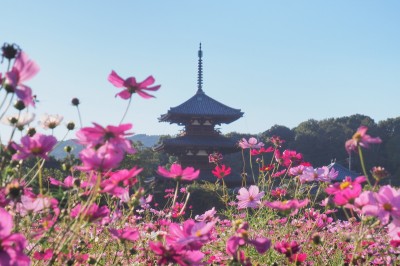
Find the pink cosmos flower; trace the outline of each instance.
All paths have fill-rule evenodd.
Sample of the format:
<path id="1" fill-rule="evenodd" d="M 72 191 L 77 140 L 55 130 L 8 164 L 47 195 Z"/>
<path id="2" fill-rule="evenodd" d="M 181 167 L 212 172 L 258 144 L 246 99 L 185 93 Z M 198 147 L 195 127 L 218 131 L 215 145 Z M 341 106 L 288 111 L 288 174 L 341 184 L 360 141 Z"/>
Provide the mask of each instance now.
<path id="1" fill-rule="evenodd" d="M 104 206 L 100 207 L 96 204 L 94 203 L 89 206 L 84 208 L 80 203 L 74 207 L 71 211 L 70 215 L 72 218 L 76 218 L 83 215 L 83 219 L 89 222 L 97 222 L 102 223 L 103 220 L 107 220 L 104 218 L 108 218 L 110 211 L 107 206 Z"/>
<path id="2" fill-rule="evenodd" d="M 33 257 L 37 260 L 44 260 L 46 261 L 51 260 L 51 259 L 53 255 L 53 250 L 51 249 L 47 249 L 43 251 L 36 251 L 33 255 Z"/>
<path id="3" fill-rule="evenodd" d="M 114 229 L 110 228 L 108 229 L 111 235 L 114 239 L 117 239 L 123 241 L 127 240 L 133 242 L 139 239 L 140 235 L 138 230 L 133 228 L 127 227 L 126 228 L 120 229 Z"/>
<path id="4" fill-rule="evenodd" d="M 286 167 L 293 166 L 293 167 L 298 165 L 303 162 L 303 157 L 301 153 L 297 153 L 296 151 L 290 150 L 286 150 L 281 154 L 279 150 L 275 150 L 275 151 L 274 155 L 276 160 L 279 164 L 284 166 Z"/>
<path id="5" fill-rule="evenodd" d="M 264 191 L 260 192 L 258 186 L 252 185 L 251 185 L 247 191 L 247 189 L 243 187 L 239 190 L 239 194 L 236 198 L 239 200 L 238 205 L 238 209 L 243 209 L 248 207 L 253 208 L 257 208 L 261 203 L 261 199 L 264 195 L 265 193 Z"/>
<path id="6" fill-rule="evenodd" d="M 23 195 L 21 197 L 21 202 L 16 205 L 17 212 L 22 216 L 25 216 L 30 213 L 37 213 L 50 207 L 52 203 L 50 198 L 42 196 L 34 197 Z"/>
<path id="7" fill-rule="evenodd" d="M 198 178 L 200 173 L 200 169 L 195 171 L 193 167 L 187 167 L 183 169 L 181 165 L 179 164 L 175 163 L 171 165 L 170 170 L 168 170 L 165 168 L 161 166 L 158 167 L 157 173 L 164 177 L 174 179 L 178 181 L 183 180 L 190 181 L 194 180 Z"/>
<path id="8" fill-rule="evenodd" d="M 144 169 L 142 168 L 137 168 L 136 166 L 129 170 L 125 169 L 112 173 L 109 174 L 110 177 L 102 182 L 100 186 L 104 189 L 102 191 L 108 193 L 112 195 L 118 196 L 122 195 L 126 188 L 128 188 L 134 185 L 137 181 L 136 176 Z"/>
<path id="9" fill-rule="evenodd" d="M 73 188 L 74 186 L 74 184 L 77 179 L 71 176 L 67 176 L 62 183 L 61 181 L 60 181 L 51 177 L 49 177 L 50 184 L 57 186 L 59 186 L 65 188 Z"/>
<path id="10" fill-rule="evenodd" d="M 249 226 L 247 222 L 245 222 L 240 225 L 235 234 L 235 235 L 229 238 L 226 244 L 226 252 L 230 255 L 234 257 L 237 257 L 238 253 L 237 255 L 238 248 L 247 244 L 253 245 L 259 254 L 263 254 L 264 253 L 269 249 L 271 245 L 271 241 L 267 238 L 259 237 L 255 239 L 250 239 L 249 236 L 248 232 Z"/>
<path id="11" fill-rule="evenodd" d="M 346 141 L 345 146 L 348 153 L 352 151 L 356 151 L 357 153 L 357 147 L 360 146 L 364 148 L 369 148 L 369 144 L 378 144 L 382 142 L 382 140 L 378 137 L 374 138 L 367 134 L 366 133 L 368 129 L 368 127 L 364 126 L 360 126 L 354 135 L 353 135 L 352 139 Z"/>
<path id="12" fill-rule="evenodd" d="M 157 255 L 161 257 L 157 262 L 157 265 L 164 266 L 170 265 L 170 263 L 177 264 L 181 266 L 199 265 L 204 256 L 204 253 L 197 251 L 191 251 L 175 247 L 169 246 L 165 246 L 160 242 L 151 242 L 150 240 L 149 245 L 150 249 Z"/>
<path id="13" fill-rule="evenodd" d="M 132 146 L 130 141 L 126 139 L 126 136 L 129 136 L 133 134 L 125 131 L 132 129 L 132 124 L 121 124 L 118 126 L 112 126 L 110 125 L 105 128 L 94 122 L 94 127 L 85 127 L 79 130 L 76 135 L 80 144 L 87 146 L 87 148 L 92 148 L 96 149 L 100 146 L 108 144 L 114 148 L 131 154 L 135 152 L 135 150 Z"/>
<path id="14" fill-rule="evenodd" d="M 203 214 L 201 215 L 197 215 L 195 216 L 195 220 L 199 222 L 210 222 L 216 219 L 215 217 L 214 217 L 217 212 L 215 209 L 215 207 L 211 208 L 213 209 L 207 211 Z"/>
<path id="15" fill-rule="evenodd" d="M 126 89 L 115 95 L 123 99 L 127 99 L 131 98 L 132 94 L 135 93 L 146 99 L 154 97 L 154 96 L 149 94 L 144 90 L 153 91 L 157 91 L 160 87 L 160 85 L 149 87 L 151 85 L 156 81 L 151 75 L 142 82 L 138 83 L 134 77 L 130 77 L 125 80 L 118 75 L 115 71 L 112 71 L 108 78 L 108 79 L 115 87 L 120 88 L 124 88 Z"/>
<path id="16" fill-rule="evenodd" d="M 217 165 L 214 169 L 213 171 L 212 169 L 212 174 L 219 179 L 221 179 L 230 174 L 231 172 L 231 168 L 226 166 L 227 165 L 220 165 L 222 166 Z"/>
<path id="17" fill-rule="evenodd" d="M 21 145 L 13 144 L 13 148 L 18 152 L 13 155 L 12 159 L 15 160 L 27 159 L 28 158 L 34 156 L 40 157 L 44 159 L 48 159 L 48 154 L 53 148 L 57 142 L 57 139 L 53 136 L 49 136 L 43 135 L 37 132 L 33 137 L 27 135 L 21 138 Z"/>
<path id="18" fill-rule="evenodd" d="M 78 166 L 77 169 L 81 171 L 89 171 L 96 170 L 104 172 L 117 167 L 124 158 L 124 153 L 120 150 L 116 149 L 112 146 L 106 147 L 108 146 L 102 146 L 96 150 L 89 148 L 83 150 L 78 154 L 83 164 L 82 166 Z"/>
<path id="19" fill-rule="evenodd" d="M 314 169 L 314 168 L 310 166 L 311 167 L 305 167 L 302 174 L 301 174 L 299 178 L 301 183 L 317 181 L 324 182 L 330 182 L 338 176 L 338 172 L 334 170 L 334 168 L 333 167 L 330 171 L 329 168 L 325 166 L 318 168 Z"/>
<path id="20" fill-rule="evenodd" d="M 259 149 L 264 146 L 264 143 L 260 142 L 258 142 L 256 138 L 252 137 L 247 141 L 244 137 L 240 142 L 239 140 L 239 146 L 243 149 L 248 149 L 246 148 L 255 149 Z"/>
<path id="21" fill-rule="evenodd" d="M 27 241 L 23 235 L 18 233 L 11 233 L 13 228 L 13 220 L 11 215 L 4 209 L 0 208 L 0 261 L 0 265 L 20 265 L 24 266 L 30 264 L 30 258 L 24 254 L 23 251 L 27 245 Z"/>
<path id="22" fill-rule="evenodd" d="M 333 198 L 334 203 L 340 206 L 342 206 L 348 204 L 347 207 L 352 207 L 355 199 L 360 195 L 362 191 L 362 187 L 361 184 L 367 180 L 364 176 L 359 176 L 353 181 L 350 177 L 346 177 L 341 183 L 336 183 L 331 185 L 325 190 L 327 194 L 334 195 L 334 200 Z"/>
<path id="23" fill-rule="evenodd" d="M 24 102 L 25 106 L 35 106 L 34 98 L 33 97 L 31 88 L 23 84 L 23 83 L 31 78 L 38 73 L 39 69 L 38 65 L 34 61 L 30 60 L 26 54 L 22 50 L 16 59 L 14 64 L 12 70 L 5 74 L 6 80 L 6 84 L 11 87 L 13 91 L 14 91 L 18 98 Z"/>
<path id="24" fill-rule="evenodd" d="M 261 149 L 251 149 L 251 155 L 254 156 L 259 155 L 263 153 L 267 153 L 274 152 L 275 149 L 273 147 L 269 147 L 266 149 L 263 147 L 259 148 Z"/>
<path id="25" fill-rule="evenodd" d="M 193 250 L 199 250 L 204 244 L 209 241 L 210 237 L 211 230 L 214 228 L 215 222 L 196 222 L 193 220 L 186 220 L 182 225 L 175 223 L 171 223 L 169 226 L 168 236 L 167 234 L 166 239 L 167 244 L 176 248 L 177 247 Z"/>
<path id="26" fill-rule="evenodd" d="M 362 212 L 363 214 L 377 217 L 381 222 L 384 225 L 388 224 L 391 216 L 394 219 L 400 219 L 400 189 L 395 189 L 388 185 L 381 187 L 377 193 L 373 193 L 372 195 L 374 199 L 370 202 L 365 204 L 362 208 Z"/>
<path id="27" fill-rule="evenodd" d="M 306 206 L 309 202 L 309 200 L 307 199 L 303 200 L 291 199 L 293 200 L 281 201 L 275 201 L 271 202 L 265 201 L 264 204 L 265 205 L 271 208 L 276 209 L 280 211 L 287 212 L 291 211 L 290 215 L 294 215 L 297 214 L 298 210 L 299 209 Z"/>

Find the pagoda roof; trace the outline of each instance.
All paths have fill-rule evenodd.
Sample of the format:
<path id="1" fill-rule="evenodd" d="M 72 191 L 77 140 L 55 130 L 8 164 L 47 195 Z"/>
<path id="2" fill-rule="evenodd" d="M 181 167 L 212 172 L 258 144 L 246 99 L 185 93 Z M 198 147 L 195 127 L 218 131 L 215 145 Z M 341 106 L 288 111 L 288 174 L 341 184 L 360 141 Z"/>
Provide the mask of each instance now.
<path id="1" fill-rule="evenodd" d="M 178 148 L 183 147 L 181 148 L 199 147 L 197 148 L 206 147 L 212 147 L 218 149 L 227 149 L 230 151 L 239 151 L 238 147 L 237 142 L 229 138 L 219 135 L 185 135 L 174 138 L 168 139 L 163 140 L 163 143 L 157 147 L 153 148 L 156 150 L 165 150 L 169 148 Z"/>
<path id="2" fill-rule="evenodd" d="M 200 88 L 195 95 L 183 103 L 175 107 L 170 108 L 168 112 L 160 117 L 159 120 L 164 122 L 167 121 L 172 123 L 183 122 L 181 121 L 188 118 L 201 117 L 212 118 L 217 123 L 230 123 L 234 121 L 243 116 L 244 113 L 239 109 L 235 109 L 221 103 L 210 97 L 203 92 Z"/>
<path id="3" fill-rule="evenodd" d="M 338 175 L 334 181 L 343 181 L 346 177 L 350 177 L 353 180 L 357 177 L 361 175 L 360 173 L 357 173 L 351 170 L 336 162 L 334 162 L 329 165 L 328 166 L 329 169 L 333 168 L 334 170 L 338 172 Z"/>

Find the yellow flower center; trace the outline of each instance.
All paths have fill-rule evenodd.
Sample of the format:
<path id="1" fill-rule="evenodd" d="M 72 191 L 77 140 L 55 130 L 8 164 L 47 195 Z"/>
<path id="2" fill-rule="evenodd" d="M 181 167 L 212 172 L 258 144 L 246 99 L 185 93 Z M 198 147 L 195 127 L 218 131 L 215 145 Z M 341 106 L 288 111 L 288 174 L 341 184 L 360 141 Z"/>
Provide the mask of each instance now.
<path id="1" fill-rule="evenodd" d="M 360 133 L 356 132 L 353 136 L 352 139 L 353 137 L 353 141 L 354 140 L 358 143 L 361 141 L 362 137 Z"/>
<path id="2" fill-rule="evenodd" d="M 350 186 L 350 182 L 346 181 L 344 183 L 343 181 L 340 185 L 340 189 L 342 190 Z"/>
<path id="3" fill-rule="evenodd" d="M 31 149 L 31 153 L 34 154 L 40 154 L 42 151 L 43 150 L 39 147 L 35 147 Z"/>
<path id="4" fill-rule="evenodd" d="M 391 204 L 389 203 L 385 203 L 384 205 L 383 203 L 383 208 L 384 210 L 389 212 L 393 210 L 393 208 Z"/>

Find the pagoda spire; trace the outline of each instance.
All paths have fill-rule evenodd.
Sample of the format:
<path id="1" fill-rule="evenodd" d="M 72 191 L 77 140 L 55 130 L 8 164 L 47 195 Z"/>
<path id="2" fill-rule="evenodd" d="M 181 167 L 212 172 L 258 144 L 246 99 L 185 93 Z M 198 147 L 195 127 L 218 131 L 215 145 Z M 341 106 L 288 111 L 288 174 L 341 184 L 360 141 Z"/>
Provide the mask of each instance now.
<path id="1" fill-rule="evenodd" d="M 203 72 L 202 67 L 202 59 L 203 53 L 201 49 L 201 42 L 199 46 L 198 57 L 198 79 L 197 83 L 198 87 L 197 93 L 204 93 L 203 89 L 202 91 L 202 86 L 203 82 L 202 77 Z"/>

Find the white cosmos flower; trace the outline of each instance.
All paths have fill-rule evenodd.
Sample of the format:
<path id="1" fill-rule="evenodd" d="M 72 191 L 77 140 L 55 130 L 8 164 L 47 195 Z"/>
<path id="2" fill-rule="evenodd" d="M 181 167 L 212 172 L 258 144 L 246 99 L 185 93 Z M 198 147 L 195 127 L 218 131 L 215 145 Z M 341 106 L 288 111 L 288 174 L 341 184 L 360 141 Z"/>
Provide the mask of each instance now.
<path id="1" fill-rule="evenodd" d="M 5 117 L 1 120 L 1 122 L 7 125 L 14 126 L 18 128 L 23 127 L 27 125 L 33 121 L 35 117 L 35 114 L 33 113 L 25 113 L 18 115 L 18 114 Z"/>
<path id="2" fill-rule="evenodd" d="M 60 125 L 61 121 L 63 120 L 63 116 L 59 115 L 52 115 L 44 114 L 40 120 L 39 123 L 44 129 L 53 129 Z"/>

